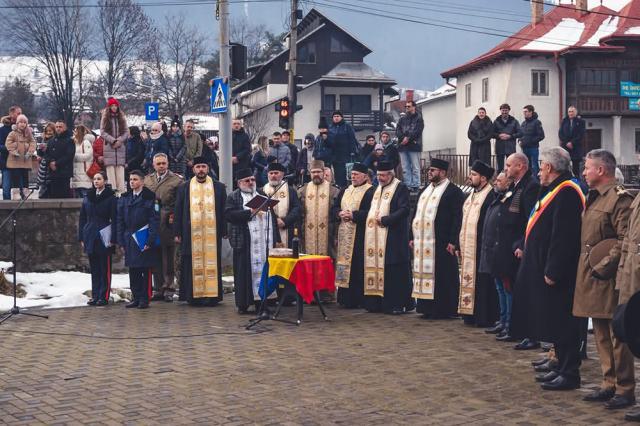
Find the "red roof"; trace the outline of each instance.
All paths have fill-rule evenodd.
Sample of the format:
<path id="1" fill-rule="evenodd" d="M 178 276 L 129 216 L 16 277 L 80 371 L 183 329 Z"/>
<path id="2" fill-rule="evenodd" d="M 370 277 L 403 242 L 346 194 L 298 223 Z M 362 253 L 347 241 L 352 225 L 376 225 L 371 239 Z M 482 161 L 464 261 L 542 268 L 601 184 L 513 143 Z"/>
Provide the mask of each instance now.
<path id="1" fill-rule="evenodd" d="M 598 5 L 586 13 L 576 10 L 570 3 L 555 7 L 545 14 L 541 22 L 533 26 L 529 24 L 486 53 L 460 66 L 444 71 L 441 75 L 445 78 L 455 77 L 482 67 L 506 57 L 528 55 L 532 54 L 561 55 L 569 52 L 582 51 L 622 51 L 625 47 L 615 43 L 620 40 L 640 40 L 640 0 L 628 0 L 627 4 L 617 12 L 603 5 Z M 619 4 L 621 0 L 612 0 Z M 626 16 L 638 17 L 632 19 Z"/>

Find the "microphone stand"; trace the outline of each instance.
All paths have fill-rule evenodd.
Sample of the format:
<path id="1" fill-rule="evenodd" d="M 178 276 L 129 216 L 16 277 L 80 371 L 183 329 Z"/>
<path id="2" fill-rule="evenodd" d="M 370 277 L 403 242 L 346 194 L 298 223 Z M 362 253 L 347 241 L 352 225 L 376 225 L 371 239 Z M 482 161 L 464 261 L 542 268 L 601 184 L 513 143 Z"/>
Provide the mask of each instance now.
<path id="1" fill-rule="evenodd" d="M 268 270 L 268 266 L 267 267 L 267 272 L 264 284 L 264 296 L 262 300 L 260 308 L 257 314 L 256 318 L 249 320 L 249 323 L 244 327 L 247 331 L 264 320 L 268 320 L 272 318 L 266 313 L 267 297 L 267 286 L 269 277 Z M 285 176 L 280 184 L 279 184 L 271 195 L 264 195 L 267 197 L 256 211 L 250 217 L 250 221 L 261 211 L 285 184 L 287 184 L 287 176 Z M 268 217 L 265 237 L 266 255 L 266 264 L 268 265 L 269 260 L 269 251 L 270 229 L 272 217 Z M 268 213 L 275 216 L 273 212 L 273 208 L 269 208 Z"/>
<path id="2" fill-rule="evenodd" d="M 13 254 L 12 252 L 13 270 L 13 307 L 8 311 L 1 315 L 0 324 L 1 324 L 10 318 L 16 315 L 24 315 L 48 319 L 48 316 L 44 315 L 20 311 L 20 309 L 17 305 L 17 258 L 16 235 L 17 223 L 16 214 L 33 193 L 35 190 L 31 189 L 27 196 L 22 199 L 16 208 L 12 211 L 10 213 L 0 225 L 0 230 L 11 218 L 12 222 L 12 246 Z"/>

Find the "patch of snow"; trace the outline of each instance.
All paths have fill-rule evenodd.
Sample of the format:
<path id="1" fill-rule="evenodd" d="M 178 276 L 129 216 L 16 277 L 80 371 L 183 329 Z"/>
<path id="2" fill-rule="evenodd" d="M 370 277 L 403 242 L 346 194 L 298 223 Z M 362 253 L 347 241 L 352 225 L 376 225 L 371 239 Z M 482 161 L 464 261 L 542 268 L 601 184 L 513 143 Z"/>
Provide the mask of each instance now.
<path id="1" fill-rule="evenodd" d="M 588 9 L 590 10 L 602 5 L 616 12 L 618 12 L 628 5 L 631 0 L 588 0 Z M 557 4 L 568 5 L 575 5 L 575 0 L 557 0 L 553 2 Z"/>
<path id="2" fill-rule="evenodd" d="M 619 17 L 613 17 L 605 18 L 600 26 L 587 42 L 585 42 L 583 46 L 599 46 L 601 39 L 609 36 L 614 33 L 617 29 L 618 25 Z"/>
<path id="3" fill-rule="evenodd" d="M 561 22 L 556 26 L 545 34 L 537 39 L 528 43 L 528 44 L 521 48 L 521 50 L 551 51 L 558 51 L 576 44 L 580 39 L 585 28 L 585 24 L 572 18 L 563 18 Z"/>
<path id="4" fill-rule="evenodd" d="M 628 28 L 625 34 L 630 35 L 640 35 L 640 26 L 635 26 L 637 27 L 632 27 Z"/>
<path id="5" fill-rule="evenodd" d="M 78 272 L 57 271 L 48 273 L 17 273 L 17 280 L 19 284 L 23 284 L 26 292 L 26 297 L 17 299 L 18 306 L 25 307 L 58 308 L 64 307 L 81 306 L 85 305 L 88 300 L 84 293 L 91 288 L 91 278 L 90 274 Z M 112 279 L 112 289 L 121 288 L 129 288 L 128 274 L 113 274 Z M 0 311 L 5 311 L 13 307 L 13 296 L 0 295 Z M 0 268 L 11 266 L 11 262 L 0 262 Z M 113 301 L 123 300 L 118 295 L 112 292 Z M 12 280 L 11 273 L 6 278 Z"/>

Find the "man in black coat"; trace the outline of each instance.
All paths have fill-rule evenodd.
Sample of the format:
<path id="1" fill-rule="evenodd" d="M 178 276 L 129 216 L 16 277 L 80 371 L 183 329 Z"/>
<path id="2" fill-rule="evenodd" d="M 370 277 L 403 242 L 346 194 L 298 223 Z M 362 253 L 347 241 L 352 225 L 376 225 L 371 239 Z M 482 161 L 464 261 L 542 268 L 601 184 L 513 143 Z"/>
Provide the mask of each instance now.
<path id="1" fill-rule="evenodd" d="M 480 107 L 476 115 L 469 125 L 468 132 L 468 137 L 471 143 L 470 145 L 469 166 L 473 165 L 476 160 L 479 160 L 486 164 L 491 165 L 491 140 L 493 137 L 493 123 L 490 118 L 486 115 L 486 110 L 484 107 Z"/>
<path id="2" fill-rule="evenodd" d="M 203 157 L 196 157 L 193 161 L 193 177 L 178 188 L 175 205 L 174 226 L 175 242 L 181 246 L 181 266 L 179 300 L 185 300 L 192 305 L 199 305 L 214 306 L 223 299 L 221 256 L 222 248 L 222 238 L 227 234 L 224 216 L 225 203 L 227 197 L 225 185 L 212 179 L 209 175 L 209 165 Z M 206 239 L 209 227 L 215 228 L 208 223 L 215 217 L 217 292 L 211 278 L 207 277 L 211 267 L 207 262 L 201 263 L 195 267 L 204 270 L 202 274 L 206 277 L 205 282 L 200 285 L 193 282 L 202 278 L 193 275 L 193 263 L 196 258 L 205 258 L 213 252 Z M 194 246 L 191 236 L 192 228 L 197 226 L 200 230 L 207 247 Z M 204 212 L 196 224 L 191 215 L 194 210 L 198 212 Z M 193 187 L 200 193 L 205 192 L 199 202 L 192 192 Z M 192 256 L 195 250 L 201 252 L 199 256 Z M 215 212 L 213 217 L 207 217 L 207 213 Z M 208 195 L 211 188 L 214 193 Z M 209 204 L 215 203 L 215 208 Z"/>
<path id="3" fill-rule="evenodd" d="M 505 103 L 500 106 L 501 115 L 494 120 L 493 127 L 493 132 L 495 140 L 495 152 L 497 160 L 497 170 L 499 171 L 503 170 L 504 166 L 505 158 L 516 152 L 516 140 L 521 137 L 521 131 L 519 122 L 514 117 L 510 115 L 510 105 Z"/>
<path id="4" fill-rule="evenodd" d="M 446 319 L 457 315 L 459 295 L 459 273 L 456 252 L 459 248 L 459 239 L 462 222 L 464 197 L 463 192 L 447 178 L 449 162 L 432 157 L 428 173 L 429 184 L 420 194 L 411 229 L 410 244 L 414 252 L 413 277 L 413 296 L 417 298 L 417 311 L 425 319 Z"/>
<path id="5" fill-rule="evenodd" d="M 232 123 L 232 155 L 233 171 L 234 175 L 238 170 L 246 169 L 251 167 L 251 143 L 248 135 L 242 126 L 242 121 L 238 119 L 234 119 Z"/>
<path id="6" fill-rule="evenodd" d="M 553 342 L 558 360 L 557 370 L 536 377 L 544 390 L 565 390 L 578 388 L 580 384 L 580 368 L 581 321 L 572 314 L 577 268 L 581 249 L 580 244 L 582 213 L 584 209 L 585 200 L 580 186 L 572 179 L 569 154 L 559 146 L 543 152 L 541 159 L 540 180 L 542 187 L 525 233 L 525 246 L 513 301 L 514 333 L 519 334 L 519 324 L 526 324 L 526 333 L 534 339 Z"/>
<path id="7" fill-rule="evenodd" d="M 256 188 L 256 180 L 251 169 L 239 170 L 235 177 L 239 188 L 228 195 L 225 207 L 225 218 L 229 225 L 229 241 L 233 251 L 234 291 L 236 307 L 239 313 L 247 313 L 248 306 L 255 305 L 257 313 L 260 309 L 260 297 L 258 292 L 262 269 L 267 259 L 267 243 L 266 238 L 268 226 L 269 236 L 268 247 L 272 248 L 279 240 L 275 216 L 246 206 L 258 193 L 264 195 L 261 189 Z M 275 292 L 271 296 L 276 297 Z"/>
<path id="8" fill-rule="evenodd" d="M 513 181 L 504 196 L 504 202 L 507 206 L 505 213 L 500 217 L 499 224 L 500 233 L 498 250 L 500 262 L 494 263 L 493 275 L 499 277 L 506 293 L 508 303 L 516 286 L 516 277 L 520 261 L 523 255 L 525 229 L 531 212 L 536 202 L 540 186 L 538 182 L 533 176 L 529 168 L 529 161 L 523 153 L 514 153 L 507 158 L 505 171 L 506 177 Z M 498 333 L 496 339 L 500 341 L 514 341 L 510 331 L 510 327 L 488 329 L 488 332 Z M 514 349 L 524 350 L 539 348 L 539 342 L 531 341 L 525 332 L 522 340 Z"/>
<path id="9" fill-rule="evenodd" d="M 560 140 L 560 146 L 569 152 L 572 163 L 572 170 L 575 177 L 581 179 L 580 168 L 580 164 L 584 154 L 583 149 L 586 130 L 586 124 L 584 120 L 577 116 L 577 110 L 574 106 L 570 106 L 567 111 L 567 116 L 562 121 L 558 132 L 558 136 Z"/>
<path id="10" fill-rule="evenodd" d="M 521 124 L 521 129 L 520 146 L 523 152 L 528 158 L 530 163 L 530 167 L 534 175 L 537 175 L 539 168 L 539 143 L 545 138 L 545 134 L 542 125 L 534 108 L 532 105 L 526 105 L 523 109 L 523 114 L 525 119 Z"/>
<path id="11" fill-rule="evenodd" d="M 56 136 L 53 141 L 48 144 L 46 155 L 46 159 L 50 172 L 50 189 L 48 198 L 71 198 L 70 187 L 70 180 L 73 175 L 73 162 L 75 154 L 75 144 L 72 140 L 65 121 L 60 120 L 55 123 Z"/>

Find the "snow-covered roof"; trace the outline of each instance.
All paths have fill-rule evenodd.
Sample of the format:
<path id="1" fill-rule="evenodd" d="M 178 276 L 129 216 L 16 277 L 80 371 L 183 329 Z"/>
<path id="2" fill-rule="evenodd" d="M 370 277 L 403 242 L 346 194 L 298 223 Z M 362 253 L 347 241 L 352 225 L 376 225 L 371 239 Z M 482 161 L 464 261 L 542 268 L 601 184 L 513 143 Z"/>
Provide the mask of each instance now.
<path id="1" fill-rule="evenodd" d="M 455 85 L 456 83 L 456 78 L 448 80 L 450 84 L 445 84 L 441 86 L 437 89 L 429 93 L 425 98 L 418 101 L 416 103 L 418 106 L 426 104 L 439 99 L 455 95 L 456 91 Z"/>
<path id="2" fill-rule="evenodd" d="M 527 55 L 532 53 L 561 55 L 565 53 L 579 51 L 622 51 L 625 47 L 615 42 L 622 40 L 640 41 L 640 0 L 588 0 L 588 12 L 578 10 L 572 0 L 559 0 L 559 4 L 544 15 L 541 21 L 535 25 L 529 24 L 486 53 L 460 66 L 444 71 L 441 75 L 446 78 L 457 76 L 509 56 Z"/>
<path id="3" fill-rule="evenodd" d="M 362 62 L 342 62 L 317 80 L 306 85 L 305 88 L 313 85 L 320 81 L 339 81 L 362 82 L 384 83 L 392 85 L 396 83 L 392 78 Z"/>

